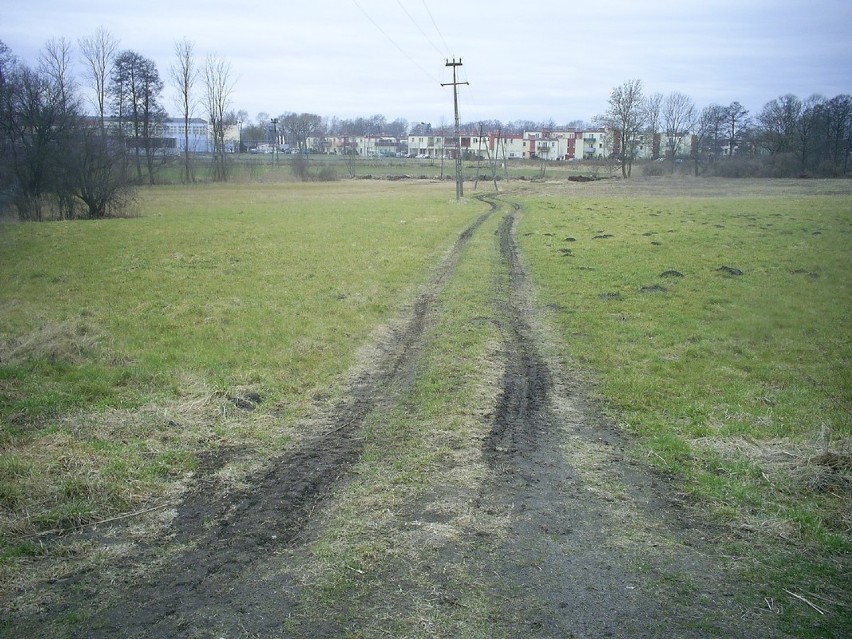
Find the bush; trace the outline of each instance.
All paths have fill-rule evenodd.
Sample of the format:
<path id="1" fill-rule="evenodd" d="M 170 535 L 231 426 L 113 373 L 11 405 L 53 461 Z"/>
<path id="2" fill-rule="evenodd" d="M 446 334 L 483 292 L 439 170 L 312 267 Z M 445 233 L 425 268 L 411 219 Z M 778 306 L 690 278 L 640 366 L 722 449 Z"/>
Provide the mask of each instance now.
<path id="1" fill-rule="evenodd" d="M 763 163 L 758 158 L 723 158 L 712 165 L 712 170 L 713 174 L 719 177 L 738 178 L 760 177 L 763 172 Z"/>
<path id="2" fill-rule="evenodd" d="M 309 180 L 309 166 L 308 159 L 301 154 L 294 157 L 291 166 L 292 174 L 298 179 L 304 181 Z"/>
<path id="3" fill-rule="evenodd" d="M 316 176 L 316 181 L 323 182 L 329 182 L 339 180 L 338 175 L 334 168 L 329 166 L 325 166 L 320 169 Z"/>
<path id="4" fill-rule="evenodd" d="M 659 162 L 653 161 L 644 164 L 642 167 L 642 174 L 645 176 L 661 176 L 666 175 L 670 172 L 671 162 Z"/>

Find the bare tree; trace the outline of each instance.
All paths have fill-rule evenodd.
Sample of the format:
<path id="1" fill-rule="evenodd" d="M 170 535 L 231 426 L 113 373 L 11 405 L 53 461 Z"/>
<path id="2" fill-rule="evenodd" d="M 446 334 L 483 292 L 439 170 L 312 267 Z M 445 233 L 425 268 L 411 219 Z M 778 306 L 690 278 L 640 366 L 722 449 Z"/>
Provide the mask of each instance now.
<path id="1" fill-rule="evenodd" d="M 403 118 L 397 118 L 386 125 L 384 132 L 393 137 L 400 139 L 406 136 L 408 132 L 408 127 L 409 125 L 407 120 Z"/>
<path id="2" fill-rule="evenodd" d="M 320 133 L 323 129 L 323 120 L 321 116 L 315 114 L 305 113 L 298 114 L 294 113 L 284 114 L 279 118 L 287 132 L 296 143 L 298 148 L 302 152 L 307 152 L 307 139 Z M 375 118 L 380 116 L 372 116 Z"/>
<path id="3" fill-rule="evenodd" d="M 49 40 L 45 45 L 40 55 L 40 69 L 50 80 L 50 85 L 56 94 L 56 98 L 64 109 L 76 108 L 76 83 L 71 72 L 71 61 L 72 47 L 69 41 L 63 38 Z"/>
<path id="4" fill-rule="evenodd" d="M 13 114 L 11 102 L 13 85 L 12 81 L 17 67 L 17 60 L 11 50 L 4 42 L 0 41 L 0 194 L 10 191 L 14 181 L 14 173 L 12 160 L 13 146 L 11 137 Z M 4 204 L 0 199 L 0 207 Z"/>
<path id="5" fill-rule="evenodd" d="M 86 66 L 86 76 L 90 82 L 95 93 L 95 104 L 100 121 L 100 128 L 104 133 L 107 104 L 107 96 L 108 82 L 114 60 L 118 47 L 118 41 L 107 31 L 102 26 L 91 36 L 80 40 L 79 44 Z"/>
<path id="6" fill-rule="evenodd" d="M 728 153 L 729 157 L 734 155 L 734 150 L 741 138 L 743 132 L 747 127 L 749 123 L 748 115 L 749 111 L 742 106 L 738 101 L 734 101 L 729 105 L 725 111 L 725 116 L 726 130 L 728 142 Z"/>
<path id="7" fill-rule="evenodd" d="M 153 184 L 158 166 L 155 160 L 157 152 L 161 150 L 160 130 L 165 111 L 160 104 L 161 94 L 164 86 L 154 62 L 129 49 L 117 56 L 112 70 L 110 90 L 119 119 L 122 134 L 126 134 L 125 127 L 129 127 L 129 141 L 134 151 L 138 179 L 142 182 L 143 176 L 141 158 L 145 159 L 148 181 Z"/>
<path id="8" fill-rule="evenodd" d="M 813 151 L 815 132 L 818 127 L 819 117 L 820 112 L 825 100 L 822 96 L 815 94 L 805 100 L 802 105 L 802 111 L 797 130 L 797 144 L 799 153 L 800 169 L 803 171 L 809 167 L 809 159 Z"/>
<path id="9" fill-rule="evenodd" d="M 696 122 L 696 110 L 691 98 L 680 92 L 672 92 L 663 100 L 661 113 L 662 117 L 662 123 L 666 136 L 666 144 L 665 153 L 671 161 L 673 170 L 676 157 L 681 151 L 681 145 L 685 137 L 691 134 Z"/>
<path id="10" fill-rule="evenodd" d="M 852 150 L 852 96 L 845 94 L 833 97 L 827 104 L 829 126 L 827 139 L 830 158 L 833 168 L 839 174 L 845 174 L 848 170 L 849 155 Z"/>
<path id="11" fill-rule="evenodd" d="M 790 152 L 794 149 L 796 142 L 796 135 L 802 113 L 802 102 L 795 95 L 787 94 L 766 103 L 756 119 L 760 144 L 772 155 Z"/>
<path id="12" fill-rule="evenodd" d="M 213 146 L 213 180 L 218 181 L 226 181 L 228 177 L 225 138 L 226 115 L 230 105 L 230 98 L 233 88 L 230 63 L 213 55 L 209 55 L 206 60 L 204 68 L 204 77 L 205 87 L 204 106 L 212 128 Z"/>
<path id="13" fill-rule="evenodd" d="M 621 164 L 622 175 L 625 179 L 631 175 L 632 165 L 636 155 L 636 149 L 640 132 L 645 122 L 646 117 L 641 80 L 636 79 L 627 81 L 619 87 L 614 88 L 608 101 L 609 107 L 605 113 L 595 118 L 597 122 L 616 133 L 618 137 L 618 152 Z"/>
<path id="14" fill-rule="evenodd" d="M 78 121 L 74 100 L 69 98 L 49 74 L 21 65 L 14 64 L 4 69 L 2 122 L 5 150 L 8 154 L 3 163 L 8 166 L 15 201 L 20 217 L 26 220 L 41 221 L 46 195 L 57 195 L 60 199 L 60 216 L 71 216 L 70 206 L 63 190 L 63 166 L 61 161 L 67 152 L 69 135 Z"/>
<path id="15" fill-rule="evenodd" d="M 98 126 L 82 124 L 75 129 L 67 155 L 62 159 L 66 169 L 67 191 L 87 206 L 87 216 L 91 219 L 102 218 L 121 211 L 133 198 L 136 193 L 130 177 L 130 167 L 126 150 L 120 138 L 104 135 Z"/>
<path id="16" fill-rule="evenodd" d="M 702 146 L 701 152 L 706 155 L 711 162 L 715 162 L 721 152 L 721 145 L 722 135 L 724 131 L 727 114 L 727 108 L 721 105 L 715 104 L 711 104 L 702 111 L 700 119 L 700 125 L 704 132 Z"/>
<path id="17" fill-rule="evenodd" d="M 646 97 L 645 102 L 645 115 L 651 140 L 651 159 L 654 160 L 660 156 L 660 146 L 658 140 L 658 135 L 660 131 L 661 116 L 661 112 L 663 101 L 663 95 L 660 93 L 654 93 Z"/>
<path id="18" fill-rule="evenodd" d="M 195 62 L 194 43 L 185 38 L 175 44 L 176 63 L 171 67 L 171 76 L 178 93 L 178 106 L 183 119 L 184 145 L 184 160 L 182 180 L 187 183 L 195 181 L 190 152 L 189 136 L 190 132 L 190 121 L 192 117 L 195 103 L 193 91 L 198 77 L 198 70 Z"/>
<path id="19" fill-rule="evenodd" d="M 701 162 L 705 160 L 713 163 L 718 155 L 720 147 L 719 145 L 720 137 L 724 130 L 727 108 L 717 104 L 711 104 L 703 109 L 697 117 L 693 132 L 694 138 L 692 148 L 692 155 L 695 165 L 695 175 L 698 176 Z"/>

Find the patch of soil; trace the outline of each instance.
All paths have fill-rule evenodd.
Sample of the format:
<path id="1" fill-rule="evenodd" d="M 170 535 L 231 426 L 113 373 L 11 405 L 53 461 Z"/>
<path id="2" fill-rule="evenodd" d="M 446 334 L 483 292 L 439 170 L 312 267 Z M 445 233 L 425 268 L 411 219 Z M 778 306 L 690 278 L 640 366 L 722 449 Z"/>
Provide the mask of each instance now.
<path id="1" fill-rule="evenodd" d="M 727 274 L 733 276 L 740 276 L 744 275 L 743 271 L 738 268 L 725 265 L 722 265 L 716 270 Z"/>
<path id="2" fill-rule="evenodd" d="M 589 388 L 562 366 L 532 304 L 529 283 L 514 240 L 520 208 L 512 204 L 498 226 L 499 257 L 510 275 L 508 284 L 495 275 L 494 314 L 502 335 L 500 392 L 494 410 L 481 418 L 488 429 L 481 451 L 488 474 L 470 505 L 471 514 L 502 523 L 500 534 L 440 548 L 431 564 L 437 606 L 457 607 L 462 599 L 455 593 L 441 591 L 441 573 L 462 567 L 478 574 L 492 604 L 493 636 L 543 638 L 762 636 L 779 637 L 772 614 L 757 612 L 763 601 L 743 587 L 706 538 L 708 533 L 685 515 L 680 498 L 661 478 L 628 458 L 628 445 L 589 398 Z M 394 390 L 412 385 L 433 309 L 471 236 L 502 203 L 495 198 L 481 197 L 493 207 L 462 233 L 404 322 L 379 344 L 374 361 L 355 375 L 346 400 L 318 417 L 305 431 L 314 433 L 248 480 L 246 489 L 223 494 L 201 487 L 184 497 L 165 538 L 154 539 L 95 571 L 82 572 L 45 586 L 51 592 L 40 609 L 16 612 L 9 627 L 19 636 L 47 636 L 57 627 L 75 637 L 283 637 L 290 612 L 299 610 L 300 587 L 286 567 L 298 560 L 316 531 L 315 516 L 361 455 L 361 429 L 373 409 L 393 406 Z M 359 636 L 357 626 L 341 627 L 318 611 L 299 637 Z M 441 529 L 442 512 L 431 503 L 407 504 L 420 525 Z M 395 574 L 381 583 L 377 598 L 401 588 Z M 91 610 L 83 622 L 68 630 L 65 619 Z M 349 606 L 337 597 L 333 606 Z"/>
<path id="3" fill-rule="evenodd" d="M 655 285 L 644 286 L 639 289 L 640 293 L 650 293 L 667 292 L 667 288 L 658 284 L 653 284 Z"/>
<path id="4" fill-rule="evenodd" d="M 777 636 L 772 618 L 741 607 L 736 577 L 710 558 L 713 552 L 680 519 L 680 501 L 658 478 L 627 461 L 619 433 L 607 425 L 585 396 L 587 391 L 556 362 L 543 357 L 546 339 L 541 327 L 536 326 L 526 279 L 513 239 L 517 210 L 505 216 L 500 228 L 500 252 L 511 273 L 511 291 L 498 296 L 504 336 L 505 374 L 494 424 L 483 448 L 494 473 L 492 490 L 483 496 L 483 504 L 493 504 L 511 517 L 509 535 L 496 554 L 482 559 L 498 579 L 506 604 L 495 624 L 510 636 L 541 637 L 642 637 Z M 588 451 L 598 451 L 592 472 L 588 472 Z M 621 498 L 611 494 L 613 480 L 623 491 Z"/>
<path id="5" fill-rule="evenodd" d="M 94 571 L 83 571 L 47 585 L 46 604 L 38 615 L 18 615 L 13 625 L 22 636 L 44 635 L 44 626 L 103 604 L 71 636 L 87 637 L 207 637 L 210 621 L 215 618 L 225 627 L 239 628 L 244 623 L 263 636 L 280 631 L 288 600 L 294 605 L 295 585 L 279 582 L 276 595 L 271 598 L 268 585 L 258 581 L 270 557 L 305 543 L 305 526 L 360 454 L 361 441 L 357 434 L 370 410 L 389 399 L 392 389 L 411 384 L 419 354 L 419 344 L 435 300 L 454 271 L 462 251 L 478 227 L 492 214 L 488 213 L 477 218 L 461 235 L 413 306 L 411 317 L 379 344 L 374 361 L 353 380 L 347 400 L 315 420 L 314 431 L 299 447 L 280 456 L 248 481 L 248 488 L 238 492 L 212 492 L 201 483 L 183 499 L 169 528 L 167 539 L 154 538 L 117 560 L 109 569 L 109 585 Z M 238 408 L 254 407 L 261 400 L 247 395 L 230 399 Z M 273 617 L 268 615 L 269 604 L 277 608 Z M 208 459 L 210 467 L 222 465 Z"/>

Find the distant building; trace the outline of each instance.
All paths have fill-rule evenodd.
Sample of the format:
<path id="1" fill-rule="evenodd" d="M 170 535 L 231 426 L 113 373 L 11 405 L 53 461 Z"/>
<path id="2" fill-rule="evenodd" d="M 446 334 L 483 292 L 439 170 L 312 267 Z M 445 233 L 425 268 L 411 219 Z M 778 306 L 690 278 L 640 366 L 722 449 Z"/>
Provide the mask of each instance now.
<path id="1" fill-rule="evenodd" d="M 188 149 L 190 153 L 210 153 L 213 147 L 208 128 L 208 122 L 200 118 L 190 118 L 189 123 L 189 135 L 187 140 L 185 122 L 183 118 L 166 118 L 162 123 L 159 137 L 175 141 L 166 148 L 175 153 L 182 154 Z"/>

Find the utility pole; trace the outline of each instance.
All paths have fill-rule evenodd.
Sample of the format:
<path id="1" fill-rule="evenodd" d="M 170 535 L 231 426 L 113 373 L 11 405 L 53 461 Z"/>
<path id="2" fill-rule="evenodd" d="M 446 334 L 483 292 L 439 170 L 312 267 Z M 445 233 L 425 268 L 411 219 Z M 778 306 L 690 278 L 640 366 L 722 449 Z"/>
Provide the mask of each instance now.
<path id="1" fill-rule="evenodd" d="M 278 162 L 277 152 L 278 148 L 278 141 L 277 130 L 278 118 L 273 118 L 270 120 L 273 126 L 273 164 L 277 164 Z"/>
<path id="2" fill-rule="evenodd" d="M 461 150 L 460 118 L 459 114 L 458 97 L 458 85 L 463 84 L 468 85 L 468 82 L 457 82 L 457 67 L 462 66 L 461 57 L 457 63 L 454 57 L 451 63 L 448 59 L 445 66 L 453 68 L 453 83 L 442 83 L 442 86 L 453 86 L 454 96 L 455 129 L 456 147 L 456 155 L 455 159 L 456 177 L 456 197 L 458 201 L 463 195 L 463 180 Z"/>

